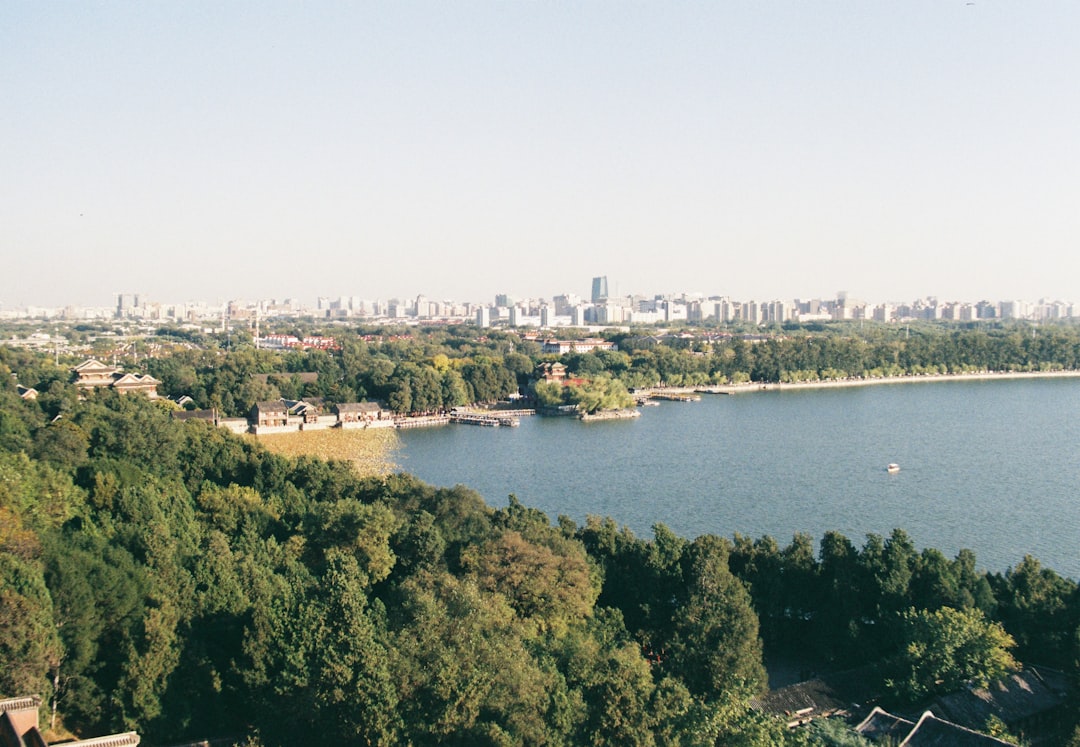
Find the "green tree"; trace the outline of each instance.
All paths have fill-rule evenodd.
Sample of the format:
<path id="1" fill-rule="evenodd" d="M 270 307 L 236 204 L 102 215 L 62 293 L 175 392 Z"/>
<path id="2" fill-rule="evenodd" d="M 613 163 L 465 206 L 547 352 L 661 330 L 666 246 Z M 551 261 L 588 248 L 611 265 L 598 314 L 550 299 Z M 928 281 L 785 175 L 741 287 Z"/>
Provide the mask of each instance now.
<path id="1" fill-rule="evenodd" d="M 657 692 L 650 663 L 643 657 L 639 646 L 630 641 L 618 610 L 603 609 L 583 627 L 575 630 L 559 642 L 560 668 L 573 691 L 580 697 L 582 706 L 577 715 L 573 744 L 652 746 L 656 744 L 654 727 L 663 732 L 676 725 L 681 715 L 688 720 L 692 699 L 675 678 L 665 678 L 663 692 Z"/>
<path id="2" fill-rule="evenodd" d="M 693 694 L 712 699 L 740 694 L 748 697 L 760 693 L 766 682 L 757 617 L 752 608 L 750 596 L 744 585 L 729 571 L 728 550 L 721 538 L 706 535 L 695 539 L 684 555 L 686 586 L 678 591 L 681 598 L 672 619 L 673 636 L 669 645 L 670 657 L 667 663 L 670 671 L 680 677 Z"/>
<path id="3" fill-rule="evenodd" d="M 468 390 L 464 380 L 459 371 L 452 369 L 448 369 L 442 373 L 442 382 L 441 380 L 443 406 L 447 408 L 451 408 L 465 405 L 469 403 Z"/>
<path id="4" fill-rule="evenodd" d="M 34 559 L 19 557 L 0 547 L 0 660 L 5 663 L 0 669 L 0 691 L 7 694 L 38 693 L 51 693 L 53 677 L 62 657 L 62 649 L 54 626 L 52 600 L 45 583 L 41 563 Z"/>
<path id="5" fill-rule="evenodd" d="M 405 740 L 415 744 L 478 744 L 565 743 L 565 736 L 550 736 L 551 724 L 566 723 L 552 711 L 559 708 L 557 673 L 539 667 L 520 634 L 513 609 L 501 594 L 482 592 L 474 583 L 441 573 L 416 575 L 403 584 L 391 609 L 390 625 L 392 632 L 391 665 L 407 735 Z"/>
<path id="6" fill-rule="evenodd" d="M 46 579 L 53 599 L 55 625 L 63 644 L 63 654 L 54 673 L 56 686 L 55 698 L 69 728 L 90 730 L 113 727 L 107 707 L 109 697 L 114 693 L 127 644 L 136 634 L 143 618 L 148 584 L 144 571 L 127 551 L 111 543 L 95 532 L 82 531 L 53 537 L 47 549 Z"/>
<path id="7" fill-rule="evenodd" d="M 1010 652 L 1016 643 L 997 622 L 988 621 L 979 610 L 957 610 L 947 606 L 934 611 L 909 609 L 901 617 L 901 630 L 906 644 L 895 662 L 896 675 L 885 682 L 892 695 L 905 702 L 915 702 L 934 694 L 952 692 L 968 684 L 983 687 L 1017 669 L 1018 665 Z"/>
<path id="8" fill-rule="evenodd" d="M 538 381 L 534 387 L 534 393 L 537 403 L 541 407 L 556 407 L 567 403 L 566 400 L 567 388 L 556 382 Z"/>
<path id="9" fill-rule="evenodd" d="M 1074 636 L 1080 622 L 1077 617 L 1080 612 L 1075 601 L 1078 595 L 1077 584 L 1042 566 L 1038 560 L 1028 554 L 1016 567 L 1011 569 L 1002 577 L 996 577 L 993 583 L 999 605 L 998 615 L 1007 630 L 1015 637 L 1024 656 L 1039 661 L 1061 661 L 1073 656 Z"/>
<path id="10" fill-rule="evenodd" d="M 816 614 L 813 619 L 814 641 L 823 655 L 829 660 L 847 661 L 851 657 L 857 660 L 859 651 L 858 640 L 867 601 L 864 594 L 863 571 L 858 555 L 858 551 L 850 540 L 838 532 L 830 531 L 823 536 L 819 552 L 820 564 L 819 581 L 821 593 Z"/>
<path id="11" fill-rule="evenodd" d="M 90 440 L 79 426 L 69 420 L 59 420 L 39 429 L 33 436 L 33 449 L 37 458 L 48 462 L 61 470 L 74 471 L 86 461 L 86 452 L 90 450 Z"/>
<path id="12" fill-rule="evenodd" d="M 319 598 L 315 601 L 318 611 L 315 645 L 309 667 L 317 712 L 312 727 L 331 733 L 344 742 L 371 745 L 392 745 L 400 742 L 399 731 L 402 727 L 398 710 L 397 696 L 388 666 L 389 653 L 383 643 L 385 632 L 379 615 L 369 610 L 361 579 L 367 576 L 351 554 L 335 550 L 329 556 L 327 572 L 320 585 Z"/>
<path id="13" fill-rule="evenodd" d="M 598 589 L 593 586 L 589 567 L 583 552 L 559 554 L 547 547 L 529 542 L 517 531 L 506 531 L 496 539 L 468 549 L 463 559 L 464 566 L 473 573 L 480 588 L 489 591 L 497 591 L 507 598 L 520 617 L 531 622 L 542 632 L 561 632 L 571 625 L 582 620 L 591 613 Z"/>

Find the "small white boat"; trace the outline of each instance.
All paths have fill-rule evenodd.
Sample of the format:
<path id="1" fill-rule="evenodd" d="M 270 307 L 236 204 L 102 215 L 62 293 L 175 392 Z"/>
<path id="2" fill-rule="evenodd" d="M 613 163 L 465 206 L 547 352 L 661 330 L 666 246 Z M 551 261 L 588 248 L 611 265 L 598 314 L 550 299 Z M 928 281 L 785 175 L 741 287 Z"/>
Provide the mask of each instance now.
<path id="1" fill-rule="evenodd" d="M 898 473 L 900 470 L 900 465 L 896 463 L 891 463 L 886 466 L 886 471 L 891 474 Z"/>

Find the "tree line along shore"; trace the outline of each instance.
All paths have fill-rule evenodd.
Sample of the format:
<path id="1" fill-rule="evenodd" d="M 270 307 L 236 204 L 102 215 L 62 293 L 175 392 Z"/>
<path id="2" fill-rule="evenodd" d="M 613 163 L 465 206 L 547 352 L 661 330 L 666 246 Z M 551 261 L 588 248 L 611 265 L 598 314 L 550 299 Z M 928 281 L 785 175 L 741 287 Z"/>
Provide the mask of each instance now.
<path id="1" fill-rule="evenodd" d="M 977 381 L 1000 381 L 1042 378 L 1080 378 L 1080 370 L 1047 370 L 1045 371 L 1002 371 L 998 372 L 984 371 L 976 371 L 952 374 L 947 373 L 919 374 L 865 378 L 850 378 L 835 380 L 787 381 L 770 383 L 758 382 L 747 382 L 740 384 L 699 387 L 677 387 L 665 388 L 661 391 L 679 391 L 721 394 L 738 394 L 759 391 L 790 391 L 808 389 L 823 389 L 918 383 Z"/>
<path id="2" fill-rule="evenodd" d="M 19 351 L 19 384 L 36 390 L 54 414 L 59 410 L 72 365 L 90 355 L 156 378 L 160 395 L 186 401 L 188 407 L 214 410 L 222 417 L 246 417 L 258 401 L 314 399 L 332 403 L 375 401 L 398 416 L 492 402 L 518 395 L 533 396 L 543 405 L 570 405 L 588 413 L 627 405 L 626 391 L 654 387 L 706 388 L 734 392 L 752 390 L 754 385 L 846 386 L 897 381 L 947 380 L 954 375 L 994 376 L 1080 371 L 1080 325 L 1064 323 L 1034 326 L 1017 324 L 956 329 L 955 325 L 827 325 L 741 332 L 718 329 L 682 329 L 660 334 L 647 330 L 611 333 L 604 342 L 615 349 L 580 350 L 559 354 L 545 353 L 545 336 L 535 332 L 464 327 L 402 328 L 284 327 L 299 338 L 317 331 L 334 344 L 325 349 L 258 350 L 242 329 L 223 334 L 164 327 L 137 343 L 104 335 L 91 339 L 87 331 L 78 358 Z M 561 365 L 565 374 L 555 387 L 544 366 Z"/>

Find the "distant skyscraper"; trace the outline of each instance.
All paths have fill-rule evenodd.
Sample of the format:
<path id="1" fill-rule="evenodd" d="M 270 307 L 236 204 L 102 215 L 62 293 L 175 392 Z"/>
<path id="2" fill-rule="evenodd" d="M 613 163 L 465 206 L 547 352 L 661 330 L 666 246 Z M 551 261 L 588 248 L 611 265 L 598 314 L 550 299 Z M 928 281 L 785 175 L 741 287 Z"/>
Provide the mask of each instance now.
<path id="1" fill-rule="evenodd" d="M 608 298 L 608 285 L 606 276 L 593 277 L 592 286 L 591 299 L 592 303 L 600 303 Z"/>
<path id="2" fill-rule="evenodd" d="M 576 306 L 580 304 L 580 298 L 574 294 L 563 294 L 558 295 L 553 298 L 555 310 L 554 311 L 555 315 L 564 316 L 568 316 L 572 313 L 572 309 Z"/>
<path id="3" fill-rule="evenodd" d="M 137 316 L 140 308 L 140 296 L 137 294 L 117 294 L 117 304 L 115 316 L 118 318 L 124 318 Z"/>

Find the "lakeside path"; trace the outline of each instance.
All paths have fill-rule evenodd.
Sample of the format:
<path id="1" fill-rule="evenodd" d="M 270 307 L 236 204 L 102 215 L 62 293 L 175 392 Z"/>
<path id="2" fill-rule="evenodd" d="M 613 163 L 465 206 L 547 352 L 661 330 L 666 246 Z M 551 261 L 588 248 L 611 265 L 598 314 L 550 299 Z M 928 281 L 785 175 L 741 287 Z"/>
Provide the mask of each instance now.
<path id="1" fill-rule="evenodd" d="M 1068 370 L 1066 371 L 1032 372 L 988 372 L 965 374 L 936 374 L 873 378 L 818 381 L 790 383 L 763 383 L 751 382 L 743 384 L 705 387 L 667 388 L 659 391 L 675 392 L 680 391 L 721 394 L 734 394 L 763 391 L 792 391 L 812 389 L 840 388 L 890 384 L 925 383 L 959 381 L 978 381 L 1045 378 L 1080 378 L 1080 370 Z"/>
<path id="2" fill-rule="evenodd" d="M 706 388 L 689 388 L 688 391 L 716 394 L 741 394 L 745 392 L 793 392 L 806 389 L 844 389 L 850 386 L 873 386 L 877 384 L 913 384 L 946 381 L 1002 381 L 1012 379 L 1080 379 L 1080 369 L 1068 371 L 985 371 L 981 373 L 924 373 L 924 375 L 902 376 L 889 376 L 876 379 L 842 379 L 827 381 L 802 381 L 790 383 L 772 383 L 748 382 L 744 384 L 728 384 L 721 386 L 706 386 Z"/>

